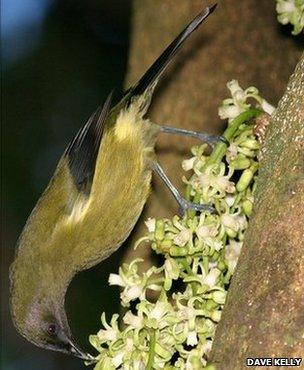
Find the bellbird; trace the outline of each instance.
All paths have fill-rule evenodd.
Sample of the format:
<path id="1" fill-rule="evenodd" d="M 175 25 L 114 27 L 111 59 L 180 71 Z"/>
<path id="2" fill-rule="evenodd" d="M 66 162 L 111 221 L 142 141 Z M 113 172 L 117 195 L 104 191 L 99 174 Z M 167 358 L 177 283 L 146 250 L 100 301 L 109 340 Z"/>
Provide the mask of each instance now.
<path id="1" fill-rule="evenodd" d="M 149 194 L 152 171 L 158 174 L 169 188 L 182 209 L 211 210 L 210 206 L 191 203 L 184 199 L 170 181 L 156 160 L 154 149 L 157 134 L 161 132 L 193 136 L 211 143 L 217 141 L 220 137 L 155 124 L 143 117 L 149 106 L 154 88 L 158 80 L 174 56 L 188 37 L 215 9 L 215 5 L 206 8 L 196 16 L 165 50 L 135 85 L 126 92 L 118 104 L 112 107 L 110 94 L 103 106 L 97 109 L 66 148 L 46 189 L 38 201 L 27 222 L 18 241 L 15 259 L 10 268 L 11 296 L 10 300 L 12 317 L 17 330 L 28 340 L 40 347 L 72 354 L 85 360 L 93 359 L 90 355 L 83 352 L 73 340 L 64 307 L 65 297 L 68 286 L 75 274 L 91 267 L 105 259 L 125 241 L 138 219 Z"/>

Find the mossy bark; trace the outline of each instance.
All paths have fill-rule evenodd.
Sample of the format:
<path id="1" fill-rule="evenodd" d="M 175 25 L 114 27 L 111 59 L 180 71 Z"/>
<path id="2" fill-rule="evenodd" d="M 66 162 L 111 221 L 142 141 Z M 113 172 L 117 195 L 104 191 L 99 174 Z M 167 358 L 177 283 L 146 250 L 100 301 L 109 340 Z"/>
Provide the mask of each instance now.
<path id="1" fill-rule="evenodd" d="M 290 80 L 267 131 L 266 138 L 261 150 L 261 160 L 256 192 L 255 209 L 247 231 L 243 248 L 231 285 L 221 322 L 218 326 L 210 360 L 215 363 L 217 370 L 236 370 L 246 368 L 246 357 L 302 357 L 304 352 L 304 225 L 304 69 L 304 54 Z"/>

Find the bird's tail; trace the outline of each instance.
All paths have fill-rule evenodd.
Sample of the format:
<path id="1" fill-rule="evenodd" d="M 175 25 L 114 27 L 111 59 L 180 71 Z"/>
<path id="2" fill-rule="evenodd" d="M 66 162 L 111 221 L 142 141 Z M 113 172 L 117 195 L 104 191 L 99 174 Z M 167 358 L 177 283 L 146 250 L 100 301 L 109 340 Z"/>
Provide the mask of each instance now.
<path id="1" fill-rule="evenodd" d="M 175 55 L 179 50 L 185 41 L 202 23 L 215 9 L 217 4 L 212 5 L 214 6 L 207 7 L 194 18 L 186 27 L 163 52 L 134 86 L 127 91 L 125 96 L 128 104 L 137 96 L 141 96 L 143 94 L 148 90 L 153 90 L 153 87 L 156 85 L 157 81 L 163 73 Z"/>

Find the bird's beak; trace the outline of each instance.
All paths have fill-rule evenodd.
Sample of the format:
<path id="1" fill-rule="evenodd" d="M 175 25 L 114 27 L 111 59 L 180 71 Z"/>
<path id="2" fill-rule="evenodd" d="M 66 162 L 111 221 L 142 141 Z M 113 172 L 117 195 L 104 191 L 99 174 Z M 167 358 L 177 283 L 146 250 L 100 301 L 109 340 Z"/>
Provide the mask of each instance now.
<path id="1" fill-rule="evenodd" d="M 74 355 L 76 357 L 88 362 L 96 362 L 96 359 L 90 354 L 83 351 L 71 340 L 69 340 L 70 348 L 70 353 Z"/>
<path id="2" fill-rule="evenodd" d="M 90 364 L 98 361 L 90 354 L 83 351 L 76 343 L 73 339 L 73 337 L 65 316 L 66 315 L 61 315 L 61 320 L 59 321 L 61 325 L 62 328 L 64 328 L 58 335 L 59 339 L 61 339 L 61 342 L 65 344 L 64 352 L 66 352 L 89 363 Z"/>

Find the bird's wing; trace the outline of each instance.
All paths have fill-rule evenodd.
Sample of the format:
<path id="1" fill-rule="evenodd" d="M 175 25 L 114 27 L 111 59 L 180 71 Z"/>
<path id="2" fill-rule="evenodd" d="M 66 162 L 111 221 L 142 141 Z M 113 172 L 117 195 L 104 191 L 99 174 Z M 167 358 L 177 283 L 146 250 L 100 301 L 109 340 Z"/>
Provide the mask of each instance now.
<path id="1" fill-rule="evenodd" d="M 98 108 L 92 115 L 87 122 L 78 132 L 65 151 L 65 155 L 67 158 L 70 171 L 76 186 L 78 190 L 88 193 L 90 192 L 95 170 L 96 161 L 102 137 L 104 130 L 105 122 L 111 107 L 112 93 L 110 93 L 103 106 Z"/>
<path id="2" fill-rule="evenodd" d="M 126 93 L 127 102 L 129 105 L 134 97 L 139 96 L 146 92 L 149 88 L 153 88 L 158 79 L 162 74 L 180 48 L 184 42 L 199 26 L 214 10 L 216 8 L 216 4 L 210 7 L 207 7 L 194 18 L 186 27 L 162 53 L 146 72 L 135 85 L 128 90 Z"/>

